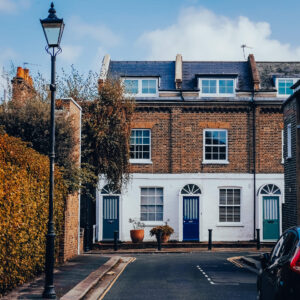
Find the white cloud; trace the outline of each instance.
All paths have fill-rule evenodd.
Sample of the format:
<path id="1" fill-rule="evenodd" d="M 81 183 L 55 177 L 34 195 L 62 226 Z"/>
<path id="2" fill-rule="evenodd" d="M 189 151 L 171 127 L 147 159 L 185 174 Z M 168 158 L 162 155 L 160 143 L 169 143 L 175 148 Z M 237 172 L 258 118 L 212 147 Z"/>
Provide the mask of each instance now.
<path id="1" fill-rule="evenodd" d="M 80 56 L 83 51 L 83 47 L 81 46 L 67 44 L 66 46 L 65 43 L 62 47 L 61 59 L 67 62 L 68 63 L 74 63 L 76 59 Z"/>
<path id="2" fill-rule="evenodd" d="M 30 6 L 31 2 L 30 0 L 0 0 L 0 14 L 1 12 L 6 13 L 13 13 L 17 12 L 20 8 L 27 8 Z"/>
<path id="3" fill-rule="evenodd" d="M 247 55 L 249 52 L 254 53 L 256 60 L 300 60 L 300 47 L 294 47 L 271 38 L 271 26 L 266 22 L 253 22 L 246 17 L 242 16 L 236 19 L 231 19 L 223 16 L 217 15 L 207 9 L 191 7 L 182 10 L 178 18 L 176 23 L 166 28 L 156 30 L 144 33 L 138 40 L 138 45 L 145 47 L 149 59 L 174 59 L 177 53 L 181 53 L 184 60 L 239 60 L 243 59 L 243 55 L 241 45 L 245 44 L 254 48 L 252 49 L 246 49 Z"/>
<path id="4" fill-rule="evenodd" d="M 85 23 L 78 17 L 72 17 L 70 21 L 67 23 L 70 23 L 69 28 L 72 28 L 72 30 L 76 36 L 76 37 L 83 38 L 89 38 L 101 43 L 102 44 L 106 46 L 116 46 L 119 44 L 120 40 L 119 36 L 117 35 L 110 29 L 106 26 L 102 24 L 97 24 L 97 25 Z"/>

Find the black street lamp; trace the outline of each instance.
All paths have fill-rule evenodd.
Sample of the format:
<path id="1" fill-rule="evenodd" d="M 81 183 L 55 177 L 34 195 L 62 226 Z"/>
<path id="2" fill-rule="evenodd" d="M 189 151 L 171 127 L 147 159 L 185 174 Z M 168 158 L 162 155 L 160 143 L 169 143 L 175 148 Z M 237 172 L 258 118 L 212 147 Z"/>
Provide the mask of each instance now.
<path id="1" fill-rule="evenodd" d="M 49 211 L 48 230 L 46 238 L 45 276 L 45 286 L 43 294 L 43 298 L 52 299 L 56 299 L 56 295 L 53 283 L 54 253 L 55 246 L 54 243 L 55 237 L 53 217 L 53 207 L 54 185 L 54 171 L 55 149 L 55 94 L 56 90 L 55 77 L 55 69 L 56 55 L 61 52 L 60 43 L 64 27 L 63 19 L 57 18 L 53 2 L 52 2 L 49 10 L 49 14 L 46 19 L 40 20 L 47 43 L 46 50 L 51 56 L 51 82 L 50 86 L 51 96 L 51 114 L 50 137 L 50 147 L 49 151 L 50 167 L 49 190 Z"/>

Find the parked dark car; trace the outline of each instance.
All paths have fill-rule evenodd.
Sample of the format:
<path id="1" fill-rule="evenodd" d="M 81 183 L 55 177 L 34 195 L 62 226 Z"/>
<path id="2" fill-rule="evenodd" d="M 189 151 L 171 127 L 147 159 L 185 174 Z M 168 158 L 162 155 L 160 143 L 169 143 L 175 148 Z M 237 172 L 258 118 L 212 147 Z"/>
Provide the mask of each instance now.
<path id="1" fill-rule="evenodd" d="M 266 253 L 261 256 L 261 269 L 258 276 L 257 283 L 257 300 L 300 300 L 300 226 L 291 228 L 284 232 L 277 242 L 272 251 L 271 254 Z"/>

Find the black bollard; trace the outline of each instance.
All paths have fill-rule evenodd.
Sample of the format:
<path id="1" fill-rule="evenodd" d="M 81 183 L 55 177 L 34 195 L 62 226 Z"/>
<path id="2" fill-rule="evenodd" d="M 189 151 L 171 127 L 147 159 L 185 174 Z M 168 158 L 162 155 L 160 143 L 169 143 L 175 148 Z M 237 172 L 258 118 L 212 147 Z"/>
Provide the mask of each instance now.
<path id="1" fill-rule="evenodd" d="M 256 229 L 256 234 L 257 232 L 256 238 L 257 246 L 257 250 L 260 250 L 261 246 L 260 239 L 260 229 Z"/>
<path id="2" fill-rule="evenodd" d="M 212 229 L 208 229 L 209 235 L 208 246 L 208 250 L 211 250 L 212 248 Z"/>
<path id="3" fill-rule="evenodd" d="M 114 231 L 114 251 L 117 251 L 118 249 L 118 231 Z"/>
<path id="4" fill-rule="evenodd" d="M 162 230 L 160 229 L 158 229 L 157 234 L 157 240 L 158 246 L 158 250 L 161 251 L 161 242 Z"/>

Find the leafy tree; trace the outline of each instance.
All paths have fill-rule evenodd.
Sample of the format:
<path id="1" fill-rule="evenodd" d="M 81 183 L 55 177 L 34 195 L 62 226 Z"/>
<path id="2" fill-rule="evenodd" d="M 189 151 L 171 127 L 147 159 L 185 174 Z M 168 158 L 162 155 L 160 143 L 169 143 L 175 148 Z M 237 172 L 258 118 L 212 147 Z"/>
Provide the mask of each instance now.
<path id="1" fill-rule="evenodd" d="M 83 161 L 94 167 L 95 173 L 98 176 L 103 174 L 108 182 L 117 188 L 121 188 L 128 181 L 129 175 L 129 160 L 130 148 L 129 141 L 132 115 L 135 107 L 133 99 L 124 97 L 123 86 L 120 80 L 108 79 L 99 87 L 99 96 L 93 101 L 83 103 L 84 110 L 83 135 L 83 143 L 85 151 L 83 153 Z"/>
<path id="2" fill-rule="evenodd" d="M 33 97 L 35 98 L 28 99 L 21 107 L 12 101 L 9 101 L 6 105 L 5 103 L 0 106 L 0 124 L 7 134 L 20 138 L 24 141 L 29 142 L 34 149 L 40 153 L 45 155 L 49 155 L 50 125 L 50 106 L 48 102 L 41 101 L 38 97 Z M 56 156 L 56 162 L 61 168 L 65 179 L 70 191 L 78 190 L 79 184 L 79 174 L 72 156 L 73 148 L 77 142 L 73 134 L 73 129 L 71 125 L 71 117 L 67 116 L 65 112 L 61 111 L 59 117 L 56 117 L 56 142 L 55 146 Z"/>
<path id="3" fill-rule="evenodd" d="M 118 188 L 121 188 L 127 181 L 129 177 L 129 154 L 130 148 L 129 144 L 131 120 L 135 105 L 133 98 L 124 97 L 124 89 L 120 80 L 109 78 L 99 85 L 98 81 L 99 75 L 91 71 L 85 76 L 79 73 L 74 66 L 71 66 L 71 73 L 63 71 L 61 76 L 59 77 L 58 92 L 61 97 L 71 97 L 80 104 L 83 110 L 82 129 L 82 155 L 83 167 L 93 171 L 94 175 L 89 182 L 93 181 L 94 187 L 97 182 L 100 175 L 104 175 L 108 182 Z M 91 174 L 89 171 L 85 173 Z"/>

